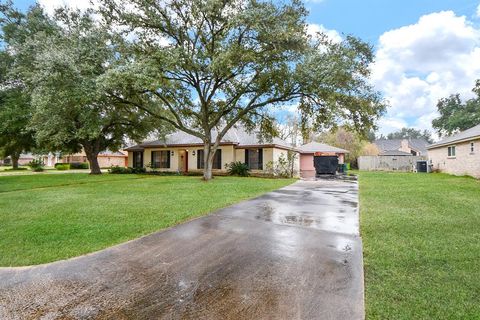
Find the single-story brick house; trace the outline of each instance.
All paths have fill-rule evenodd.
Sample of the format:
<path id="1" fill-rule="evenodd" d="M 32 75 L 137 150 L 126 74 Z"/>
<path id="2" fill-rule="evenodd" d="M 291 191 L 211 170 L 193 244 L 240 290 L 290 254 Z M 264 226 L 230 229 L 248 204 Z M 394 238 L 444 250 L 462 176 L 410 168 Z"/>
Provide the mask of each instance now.
<path id="1" fill-rule="evenodd" d="M 35 159 L 35 156 L 31 153 L 22 153 L 19 158 L 18 163 L 20 166 L 24 166 L 28 165 L 28 163 Z M 1 160 L 0 163 L 2 165 L 8 165 L 8 166 L 12 165 L 11 157 L 7 157 L 7 158 Z"/>
<path id="2" fill-rule="evenodd" d="M 380 155 L 403 155 L 407 154 L 415 156 L 427 156 L 427 146 L 430 144 L 424 139 L 378 139 L 372 143 L 379 149 Z"/>
<path id="3" fill-rule="evenodd" d="M 459 133 L 451 136 L 429 146 L 428 147 L 428 155 L 429 163 L 432 167 L 432 169 L 456 175 L 469 175 L 480 179 L 480 123 L 479 125 Z"/>
<path id="4" fill-rule="evenodd" d="M 118 166 L 123 167 L 127 166 L 128 162 L 128 155 L 126 151 L 120 150 L 116 152 L 107 150 L 99 153 L 97 158 L 100 168 L 108 168 L 112 166 Z M 79 163 L 88 162 L 86 154 L 83 150 L 80 152 L 75 154 L 71 154 L 63 155 L 61 159 L 57 162 L 66 163 L 74 163 L 78 162 Z"/>
<path id="5" fill-rule="evenodd" d="M 338 164 L 344 164 L 345 154 L 350 152 L 349 151 L 339 148 L 331 146 L 326 144 L 315 142 L 311 142 L 306 144 L 299 147 L 298 149 L 300 152 L 300 164 L 301 176 L 306 178 L 309 177 L 314 177 L 318 171 L 315 167 L 315 158 L 319 158 L 323 157 L 327 158 L 332 157 L 338 161 Z"/>
<path id="6" fill-rule="evenodd" d="M 153 167 L 157 170 L 169 172 L 203 172 L 204 147 L 202 139 L 180 131 L 168 135 L 163 139 L 142 143 L 125 149 L 128 153 L 128 167 L 145 167 L 149 171 Z M 221 142 L 214 159 L 213 168 L 213 173 L 225 173 L 227 164 L 238 161 L 247 163 L 252 173 L 260 173 L 265 172 L 267 162 L 277 162 L 282 155 L 286 158 L 289 151 L 298 152 L 294 147 L 282 139 L 274 138 L 270 141 L 262 141 L 258 134 L 248 132 L 240 127 L 228 130 Z M 297 156 L 294 166 L 295 171 L 299 173 L 299 160 Z"/>

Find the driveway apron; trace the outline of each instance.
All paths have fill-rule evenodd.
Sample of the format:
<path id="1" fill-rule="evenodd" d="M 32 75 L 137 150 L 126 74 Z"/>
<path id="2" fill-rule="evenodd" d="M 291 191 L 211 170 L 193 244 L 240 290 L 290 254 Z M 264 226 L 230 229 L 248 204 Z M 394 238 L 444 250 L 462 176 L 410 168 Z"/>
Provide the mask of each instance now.
<path id="1" fill-rule="evenodd" d="M 76 258 L 38 266 L 18 268 L 0 268 L 0 319 L 364 319 L 362 245 L 359 235 L 358 186 L 356 181 L 300 181 L 289 186 L 220 210 L 214 213 L 138 239 L 94 253 Z"/>

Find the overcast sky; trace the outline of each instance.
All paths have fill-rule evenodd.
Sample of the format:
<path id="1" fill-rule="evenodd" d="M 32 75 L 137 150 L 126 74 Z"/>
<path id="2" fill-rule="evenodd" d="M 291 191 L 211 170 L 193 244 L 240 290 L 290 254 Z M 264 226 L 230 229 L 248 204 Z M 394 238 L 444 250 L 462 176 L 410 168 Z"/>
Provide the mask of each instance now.
<path id="1" fill-rule="evenodd" d="M 372 79 L 377 89 L 382 92 L 391 105 L 386 115 L 380 122 L 380 133 L 385 134 L 405 126 L 431 130 L 431 120 L 436 117 L 436 103 L 439 98 L 458 92 L 465 98 L 469 98 L 476 79 L 480 79 L 480 0 L 333 0 L 309 0 L 305 2 L 310 12 L 309 21 L 311 30 L 324 30 L 337 39 L 346 34 L 354 34 L 375 46 L 376 57 Z M 39 0 L 49 10 L 61 4 L 74 4 L 81 7 L 88 6 L 88 0 Z M 24 9 L 35 2 L 31 0 L 13 0 L 18 7 Z"/>

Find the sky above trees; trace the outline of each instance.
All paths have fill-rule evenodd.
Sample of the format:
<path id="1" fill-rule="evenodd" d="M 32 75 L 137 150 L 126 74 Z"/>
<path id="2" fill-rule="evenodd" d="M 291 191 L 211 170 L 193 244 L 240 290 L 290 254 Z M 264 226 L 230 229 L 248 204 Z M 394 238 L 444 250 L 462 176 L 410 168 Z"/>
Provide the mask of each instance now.
<path id="1" fill-rule="evenodd" d="M 354 34 L 375 46 L 376 62 L 373 68 L 372 81 L 390 103 L 391 107 L 379 123 L 380 128 L 379 133 L 386 134 L 404 127 L 411 127 L 431 130 L 431 120 L 438 116 L 436 106 L 438 99 L 459 92 L 464 100 L 473 96 L 471 89 L 480 75 L 480 0 L 397 0 L 393 1 L 377 0 L 306 0 L 306 6 L 310 10 L 309 29 L 313 32 L 324 29 L 333 39 L 340 39 L 346 34 Z M 75 4 L 85 8 L 88 1 L 66 0 L 39 0 L 49 11 L 60 4 Z M 14 0 L 15 5 L 21 9 L 25 9 L 35 1 L 31 0 Z"/>

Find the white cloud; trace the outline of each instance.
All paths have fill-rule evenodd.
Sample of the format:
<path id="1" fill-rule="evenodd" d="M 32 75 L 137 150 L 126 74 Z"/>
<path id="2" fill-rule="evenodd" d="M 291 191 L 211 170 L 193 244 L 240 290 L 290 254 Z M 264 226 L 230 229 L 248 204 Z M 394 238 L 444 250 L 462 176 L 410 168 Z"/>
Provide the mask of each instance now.
<path id="1" fill-rule="evenodd" d="M 476 12 L 476 16 L 479 17 L 480 17 L 480 3 L 477 7 Z"/>
<path id="2" fill-rule="evenodd" d="M 372 78 L 376 88 L 382 92 L 390 103 L 391 107 L 388 111 L 386 117 L 380 123 L 381 133 L 387 133 L 399 125 L 411 126 L 421 129 L 431 129 L 431 120 L 436 117 L 436 102 L 441 98 L 457 92 L 466 98 L 470 96 L 476 79 L 480 77 L 480 31 L 463 16 L 457 16 L 451 11 L 444 11 L 423 16 L 414 24 L 386 32 L 380 37 L 372 72 Z"/>
<path id="3" fill-rule="evenodd" d="M 332 41 L 337 42 L 341 42 L 342 38 L 340 34 L 335 30 L 325 28 L 323 25 L 315 24 L 316 23 L 311 23 L 307 25 L 307 34 L 313 37 L 313 38 L 316 37 L 317 33 L 323 33 L 329 37 Z"/>

